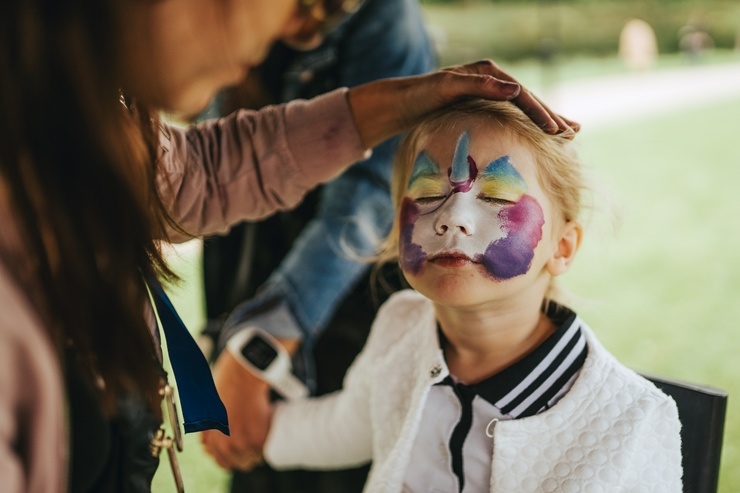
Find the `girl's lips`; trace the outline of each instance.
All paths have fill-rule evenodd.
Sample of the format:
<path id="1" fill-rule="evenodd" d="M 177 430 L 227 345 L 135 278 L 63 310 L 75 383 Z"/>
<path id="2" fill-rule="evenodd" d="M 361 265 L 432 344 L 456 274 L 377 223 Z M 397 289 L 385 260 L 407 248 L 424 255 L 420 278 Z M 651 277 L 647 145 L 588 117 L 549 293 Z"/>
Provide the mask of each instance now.
<path id="1" fill-rule="evenodd" d="M 446 253 L 442 254 L 436 255 L 429 259 L 429 262 L 433 263 L 440 266 L 447 267 L 461 267 L 475 262 L 467 256 L 463 254 L 453 253 Z"/>

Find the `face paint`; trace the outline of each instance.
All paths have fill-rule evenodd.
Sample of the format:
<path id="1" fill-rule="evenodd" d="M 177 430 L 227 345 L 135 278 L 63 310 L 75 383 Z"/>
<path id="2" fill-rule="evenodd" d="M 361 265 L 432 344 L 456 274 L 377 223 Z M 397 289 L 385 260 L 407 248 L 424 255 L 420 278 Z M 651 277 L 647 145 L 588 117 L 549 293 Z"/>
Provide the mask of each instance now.
<path id="1" fill-rule="evenodd" d="M 423 150 L 416 159 L 407 187 L 407 196 L 416 199 L 435 197 L 441 197 L 447 194 L 447 184 L 438 166 Z"/>
<path id="2" fill-rule="evenodd" d="M 419 209 L 415 202 L 406 196 L 403 201 L 400 213 L 400 223 L 399 260 L 402 270 L 417 273 L 420 271 L 423 262 L 426 257 L 420 245 L 413 243 L 412 238 L 415 223 L 419 216 Z"/>
<path id="3" fill-rule="evenodd" d="M 468 154 L 469 142 L 468 132 L 464 132 L 458 140 L 455 151 L 452 164 L 448 172 L 450 185 L 452 186 L 452 193 L 460 192 L 465 193 L 470 191 L 478 173 L 477 165 Z"/>
<path id="4" fill-rule="evenodd" d="M 524 195 L 517 204 L 503 208 L 499 213 L 499 217 L 502 222 L 502 227 L 508 231 L 507 237 L 498 239 L 489 245 L 484 254 L 476 257 L 476 261 L 483 263 L 490 274 L 497 279 L 509 279 L 524 274 L 528 271 L 534 256 L 534 250 L 542 237 L 542 228 L 544 221 L 542 209 L 534 198 L 528 195 Z"/>
<path id="5" fill-rule="evenodd" d="M 452 162 L 445 179 L 439 167 L 424 150 L 420 153 L 414 165 L 400 213 L 400 233 L 399 244 L 400 264 L 403 270 L 415 274 L 420 272 L 426 260 L 449 256 L 464 257 L 484 265 L 490 276 L 497 280 L 509 279 L 528 272 L 534 255 L 534 250 L 541 239 L 544 217 L 542 209 L 535 198 L 526 194 L 528 186 L 507 155 L 497 158 L 480 171 L 468 151 L 469 139 L 466 131 L 458 140 Z"/>

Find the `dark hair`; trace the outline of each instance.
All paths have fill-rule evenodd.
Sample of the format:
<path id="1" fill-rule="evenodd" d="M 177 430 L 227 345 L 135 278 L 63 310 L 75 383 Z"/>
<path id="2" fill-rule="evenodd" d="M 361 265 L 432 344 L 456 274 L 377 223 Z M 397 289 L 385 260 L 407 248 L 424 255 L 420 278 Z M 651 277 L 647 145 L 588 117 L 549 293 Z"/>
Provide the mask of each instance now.
<path id="1" fill-rule="evenodd" d="M 8 236 L 0 236 L 0 257 L 39 313 L 62 357 L 68 347 L 92 383 L 101 378 L 106 385 L 99 386 L 101 406 L 110 415 L 116 411 L 116 396 L 127 392 L 146 398 L 154 412 L 159 413 L 158 392 L 162 370 L 143 311 L 147 296 L 142 276 L 153 275 L 171 277 L 154 238 L 164 238 L 168 219 L 155 188 L 157 124 L 146 109 L 125 104 L 119 92 L 119 49 L 115 42 L 121 25 L 115 14 L 121 7 L 116 0 L 3 0 L 0 4 L 0 187 L 0 208 L 12 211 L 13 225 L 2 225 Z M 9 238 L 21 239 L 15 247 Z"/>

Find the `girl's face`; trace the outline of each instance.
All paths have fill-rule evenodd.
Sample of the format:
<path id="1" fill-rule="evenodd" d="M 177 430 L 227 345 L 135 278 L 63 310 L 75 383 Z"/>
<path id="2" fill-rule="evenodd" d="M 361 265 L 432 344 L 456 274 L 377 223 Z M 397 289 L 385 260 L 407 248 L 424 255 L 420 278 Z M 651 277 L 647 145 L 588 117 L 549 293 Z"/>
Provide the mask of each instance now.
<path id="1" fill-rule="evenodd" d="M 459 135 L 439 134 L 431 138 L 426 148 L 420 152 L 414 164 L 400 211 L 399 257 L 401 267 L 409 283 L 420 292 L 435 301 L 456 304 L 473 304 L 520 290 L 528 286 L 539 286 L 544 294 L 548 277 L 544 267 L 557 249 L 557 242 L 553 235 L 553 209 L 537 181 L 535 160 L 527 148 L 509 134 L 493 127 L 479 126 Z"/>
<path id="2" fill-rule="evenodd" d="M 265 57 L 271 44 L 280 37 L 289 36 L 301 25 L 297 13 L 297 0 L 135 0 L 122 2 L 122 44 L 124 90 L 148 104 L 171 111 L 191 115 L 201 111 L 219 89 L 235 84 L 245 77 L 249 69 L 259 64 Z"/>

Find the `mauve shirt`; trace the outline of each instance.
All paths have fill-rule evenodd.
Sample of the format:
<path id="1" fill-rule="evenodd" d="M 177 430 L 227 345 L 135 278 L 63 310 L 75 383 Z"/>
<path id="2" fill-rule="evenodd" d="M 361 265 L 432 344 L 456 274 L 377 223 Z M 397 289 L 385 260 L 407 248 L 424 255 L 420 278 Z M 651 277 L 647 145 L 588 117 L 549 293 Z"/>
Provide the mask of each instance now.
<path id="1" fill-rule="evenodd" d="M 174 217 L 187 232 L 198 236 L 226 232 L 232 224 L 247 219 L 253 220 L 296 205 L 310 189 L 333 178 L 351 164 L 368 156 L 368 151 L 363 148 L 352 119 L 346 96 L 347 89 L 339 89 L 315 99 L 268 107 L 257 112 L 244 110 L 227 117 L 186 128 L 162 127 L 160 143 L 161 174 L 157 180 L 164 200 Z M 38 315 L 23 291 L 0 263 L 0 475 L 3 492 L 53 493 L 66 491 L 68 468 L 68 411 L 58 356 Z M 12 261 L 29 264 L 13 226 L 13 212 L 0 200 L 0 242 L 14 253 Z M 188 240 L 173 231 L 172 242 Z M 153 322 L 150 307 L 143 307 L 148 321 Z"/>

